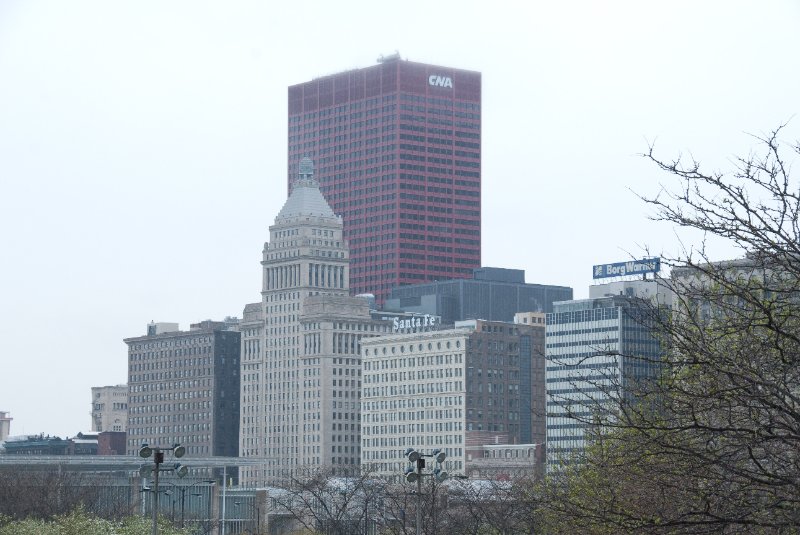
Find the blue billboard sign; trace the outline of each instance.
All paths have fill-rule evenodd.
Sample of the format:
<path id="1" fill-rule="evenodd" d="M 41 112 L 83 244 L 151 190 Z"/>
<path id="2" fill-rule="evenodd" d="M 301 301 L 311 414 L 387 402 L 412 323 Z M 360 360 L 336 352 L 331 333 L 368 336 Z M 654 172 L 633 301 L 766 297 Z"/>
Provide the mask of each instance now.
<path id="1" fill-rule="evenodd" d="M 628 276 L 629 275 L 643 275 L 647 273 L 656 273 L 660 271 L 660 258 L 649 258 L 647 259 L 635 260 L 609 264 L 595 265 L 593 268 L 593 279 Z"/>

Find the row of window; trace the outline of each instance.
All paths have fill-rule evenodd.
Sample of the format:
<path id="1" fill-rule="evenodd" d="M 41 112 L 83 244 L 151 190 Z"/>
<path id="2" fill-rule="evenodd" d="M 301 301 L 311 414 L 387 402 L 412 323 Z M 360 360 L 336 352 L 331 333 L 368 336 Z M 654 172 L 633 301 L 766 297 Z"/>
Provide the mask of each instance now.
<path id="1" fill-rule="evenodd" d="M 554 313 L 547 314 L 546 324 L 550 325 L 554 325 L 594 321 L 617 319 L 619 318 L 619 307 L 606 307 L 593 309 Z"/>
<path id="2" fill-rule="evenodd" d="M 129 349 L 134 352 L 146 349 L 168 348 L 175 347 L 184 347 L 200 345 L 210 343 L 214 337 L 208 336 L 203 336 L 201 337 L 195 336 L 190 337 L 158 341 L 130 343 Z"/>
<path id="3" fill-rule="evenodd" d="M 457 353 L 458 354 L 436 355 L 428 355 L 424 356 L 395 359 L 386 359 L 365 361 L 363 364 L 365 371 L 370 371 L 400 368 L 449 364 L 454 363 L 459 364 L 463 362 L 463 354 Z M 456 340 L 452 342 L 448 340 L 443 343 L 440 341 L 436 343 L 436 349 L 438 350 L 455 348 L 457 349 L 461 348 L 461 340 Z M 399 353 L 405 353 L 407 347 L 409 354 L 414 352 L 415 344 L 402 345 L 398 346 L 392 345 L 389 349 L 389 353 L 396 354 L 399 346 Z M 387 355 L 387 347 L 381 347 L 372 349 L 368 348 L 363 351 L 366 358 L 370 356 Z M 418 351 L 423 351 L 423 347 L 427 347 L 428 352 L 433 350 L 434 345 L 431 341 L 426 344 L 419 343 L 415 346 Z"/>

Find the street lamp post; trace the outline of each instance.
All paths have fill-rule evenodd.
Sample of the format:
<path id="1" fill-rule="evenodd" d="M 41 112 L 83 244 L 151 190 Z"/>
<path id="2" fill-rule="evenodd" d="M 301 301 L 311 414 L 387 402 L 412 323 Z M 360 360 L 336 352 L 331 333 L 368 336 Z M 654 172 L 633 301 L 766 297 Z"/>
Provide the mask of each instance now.
<path id="1" fill-rule="evenodd" d="M 245 503 L 243 504 L 249 506 L 252 510 L 256 512 L 256 534 L 259 535 L 261 534 L 260 525 L 260 521 L 261 517 L 260 508 L 257 504 Z M 242 506 L 242 502 L 237 501 L 233 503 L 237 507 Z"/>
<path id="2" fill-rule="evenodd" d="M 422 535 L 422 477 L 426 476 L 433 477 L 436 481 L 441 482 L 447 479 L 448 475 L 443 468 L 443 464 L 447 454 L 439 448 L 435 449 L 429 454 L 423 454 L 412 448 L 408 448 L 404 453 L 411 465 L 406 468 L 405 473 L 406 481 L 410 483 L 417 483 L 416 531 L 416 535 Z M 433 458 L 435 462 L 435 467 L 431 473 L 422 473 L 426 465 L 425 457 Z"/>
<path id="3" fill-rule="evenodd" d="M 208 499 L 206 515 L 205 521 L 211 522 L 212 520 L 214 495 L 213 497 L 213 487 L 209 487 Z M 195 491 L 192 495 L 198 497 L 202 496 L 204 494 Z"/>
<path id="4" fill-rule="evenodd" d="M 188 490 L 196 486 L 204 483 L 207 484 L 211 484 L 215 483 L 215 480 L 202 480 L 194 483 L 190 485 L 177 485 L 173 483 L 168 483 L 175 489 L 180 492 L 180 527 L 183 528 L 185 519 L 185 495 Z M 174 507 L 174 500 L 173 505 Z"/>
<path id="5" fill-rule="evenodd" d="M 177 463 L 171 468 L 162 468 L 161 466 L 164 462 L 164 451 L 171 451 L 175 458 L 180 458 L 184 456 L 186 452 L 185 447 L 175 443 L 172 447 L 150 447 L 147 443 L 143 443 L 139 451 L 139 456 L 146 459 L 153 456 L 153 466 L 143 466 L 140 470 L 140 476 L 147 477 L 152 471 L 153 475 L 153 495 L 154 497 L 152 511 L 152 535 L 158 535 L 158 527 L 157 523 L 158 511 L 159 473 L 162 471 L 173 471 L 180 478 L 184 477 L 188 472 L 188 468 L 184 465 Z"/>
<path id="6" fill-rule="evenodd" d="M 172 492 L 169 490 L 163 490 L 159 489 L 157 492 L 151 487 L 144 486 L 138 493 L 146 493 L 152 495 L 151 499 L 151 510 L 159 500 L 159 495 L 171 496 Z M 142 498 L 142 515 L 145 516 L 145 509 L 146 499 Z M 174 500 L 172 500 L 172 504 L 171 521 L 175 522 L 174 521 Z"/>

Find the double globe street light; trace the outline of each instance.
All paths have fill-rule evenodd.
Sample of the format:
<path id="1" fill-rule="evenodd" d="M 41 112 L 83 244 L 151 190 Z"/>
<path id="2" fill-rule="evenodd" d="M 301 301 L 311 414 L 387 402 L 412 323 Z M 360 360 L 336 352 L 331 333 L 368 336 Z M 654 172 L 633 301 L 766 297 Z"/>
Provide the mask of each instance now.
<path id="1" fill-rule="evenodd" d="M 152 511 L 152 535 L 158 535 L 158 527 L 157 523 L 159 498 L 159 473 L 162 471 L 169 471 L 173 472 L 180 478 L 185 477 L 188 473 L 188 467 L 179 463 L 175 463 L 172 468 L 160 467 L 164 462 L 164 457 L 165 451 L 171 451 L 174 458 L 182 458 L 186 452 L 186 447 L 176 443 L 171 447 L 150 447 L 147 443 L 143 443 L 139 451 L 139 456 L 146 459 L 153 456 L 153 466 L 145 465 L 140 470 L 141 477 L 148 477 L 152 472 L 153 476 L 153 487 L 152 491 L 154 497 Z"/>
<path id="2" fill-rule="evenodd" d="M 417 483 L 416 531 L 416 535 L 421 535 L 422 517 L 422 478 L 426 476 L 435 478 L 434 480 L 441 483 L 448 478 L 448 473 L 444 470 L 443 465 L 446 458 L 446 454 L 443 450 L 438 448 L 433 450 L 430 454 L 424 454 L 417 451 L 413 448 L 408 448 L 404 455 L 412 465 L 405 469 L 405 478 L 408 483 Z M 432 458 L 435 464 L 431 473 L 423 473 L 423 470 L 426 466 L 426 457 Z"/>

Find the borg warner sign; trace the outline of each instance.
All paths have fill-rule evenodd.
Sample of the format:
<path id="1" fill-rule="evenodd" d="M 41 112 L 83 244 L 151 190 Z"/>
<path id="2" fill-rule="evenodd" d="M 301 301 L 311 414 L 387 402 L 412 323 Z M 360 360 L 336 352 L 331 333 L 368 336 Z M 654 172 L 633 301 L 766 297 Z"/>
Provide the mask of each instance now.
<path id="1" fill-rule="evenodd" d="M 637 275 L 649 273 L 656 273 L 660 271 L 660 258 L 651 258 L 649 259 L 635 260 L 626 262 L 598 265 L 593 266 L 593 279 L 633 275 Z"/>
<path id="2" fill-rule="evenodd" d="M 431 329 L 437 325 L 438 318 L 435 316 L 426 314 L 423 316 L 419 316 L 406 319 L 393 318 L 393 332 L 416 332 L 419 330 Z"/>
<path id="3" fill-rule="evenodd" d="M 448 88 L 453 88 L 453 83 L 451 78 L 443 76 L 435 75 L 430 75 L 428 81 L 430 86 Z"/>

